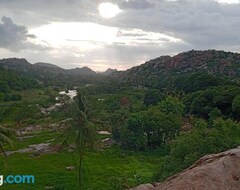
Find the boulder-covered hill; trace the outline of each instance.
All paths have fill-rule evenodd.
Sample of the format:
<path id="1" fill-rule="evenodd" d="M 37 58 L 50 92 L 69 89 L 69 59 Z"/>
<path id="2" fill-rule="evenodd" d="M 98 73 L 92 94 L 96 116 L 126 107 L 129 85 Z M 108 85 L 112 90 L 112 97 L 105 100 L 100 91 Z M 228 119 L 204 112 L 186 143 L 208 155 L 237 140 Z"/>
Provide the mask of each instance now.
<path id="1" fill-rule="evenodd" d="M 155 183 L 154 186 L 150 184 L 141 185 L 131 189 L 134 190 L 194 190 L 240 190 L 240 147 L 237 148 L 233 149 L 217 154 L 208 155 L 201 158 L 190 167 L 179 173 L 169 178 L 161 183 Z"/>
<path id="2" fill-rule="evenodd" d="M 162 56 L 158 58 L 150 60 L 143 64 L 139 66 L 134 67 L 125 71 L 114 72 L 113 75 L 120 80 L 122 84 L 126 84 L 135 86 L 156 87 L 166 87 L 166 85 L 170 83 L 174 83 L 179 80 L 183 80 L 183 81 L 188 79 L 193 83 L 192 78 L 197 78 L 200 74 L 204 74 L 206 78 L 210 77 L 212 79 L 211 83 L 219 79 L 227 79 L 231 81 L 238 82 L 240 81 L 240 54 L 236 53 L 221 51 L 212 50 L 200 51 L 191 50 L 187 52 L 181 53 L 172 57 L 170 56 Z"/>

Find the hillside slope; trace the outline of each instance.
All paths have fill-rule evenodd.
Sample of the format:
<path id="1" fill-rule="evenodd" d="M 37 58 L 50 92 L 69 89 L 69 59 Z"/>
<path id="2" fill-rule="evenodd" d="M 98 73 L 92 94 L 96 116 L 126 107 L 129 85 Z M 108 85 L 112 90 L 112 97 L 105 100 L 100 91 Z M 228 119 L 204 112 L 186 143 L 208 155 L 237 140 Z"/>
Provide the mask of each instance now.
<path id="1" fill-rule="evenodd" d="M 160 88 L 164 88 L 168 86 L 173 86 L 178 87 L 177 81 L 189 82 L 193 83 L 197 80 L 197 76 L 206 75 L 198 80 L 201 80 L 210 77 L 211 80 L 206 82 L 215 83 L 211 86 L 217 86 L 216 82 L 221 83 L 222 80 L 227 80 L 238 83 L 240 78 L 240 54 L 236 53 L 220 51 L 213 50 L 199 51 L 191 50 L 193 51 L 184 52 L 172 57 L 168 56 L 163 56 L 149 61 L 139 66 L 130 69 L 125 71 L 115 72 L 112 74 L 117 78 L 119 78 L 122 84 L 126 84 L 134 86 L 139 86 Z"/>

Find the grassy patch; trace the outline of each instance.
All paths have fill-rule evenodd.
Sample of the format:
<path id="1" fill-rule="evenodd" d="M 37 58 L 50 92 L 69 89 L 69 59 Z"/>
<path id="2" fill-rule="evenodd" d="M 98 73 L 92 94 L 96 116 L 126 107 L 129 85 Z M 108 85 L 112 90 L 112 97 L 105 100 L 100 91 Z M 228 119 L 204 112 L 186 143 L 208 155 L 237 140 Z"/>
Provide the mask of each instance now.
<path id="1" fill-rule="evenodd" d="M 63 152 L 61 153 L 51 154 L 33 158 L 28 154 L 16 154 L 12 155 L 6 159 L 1 159 L 0 170 L 3 175 L 35 175 L 35 184 L 5 185 L 1 189 L 34 189 L 45 189 L 46 186 L 64 186 L 66 190 L 72 190 L 77 189 L 77 163 L 78 157 L 77 153 L 69 153 Z M 113 189 L 113 183 L 117 183 L 119 181 L 127 181 L 125 182 L 129 187 L 140 182 L 150 182 L 153 170 L 156 163 L 156 157 L 143 156 L 139 157 L 139 155 L 124 156 L 112 154 L 107 151 L 102 153 L 92 152 L 87 153 L 84 163 L 84 181 L 85 189 L 104 190 Z M 67 166 L 75 166 L 75 170 L 69 171 L 65 170 Z M 114 180 L 119 180 L 116 182 L 112 181 Z"/>

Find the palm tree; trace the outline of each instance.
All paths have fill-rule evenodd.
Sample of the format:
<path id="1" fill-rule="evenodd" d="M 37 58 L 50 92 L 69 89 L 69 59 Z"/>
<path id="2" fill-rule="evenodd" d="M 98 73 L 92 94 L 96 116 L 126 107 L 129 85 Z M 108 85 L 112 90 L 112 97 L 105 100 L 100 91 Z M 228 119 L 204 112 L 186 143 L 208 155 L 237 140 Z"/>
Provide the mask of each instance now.
<path id="1" fill-rule="evenodd" d="M 69 143 L 73 143 L 76 147 L 77 150 L 79 154 L 79 170 L 78 174 L 79 180 L 79 189 L 82 189 L 83 183 L 83 178 L 82 174 L 83 168 L 83 162 L 85 151 L 88 145 L 89 146 L 93 146 L 97 138 L 97 133 L 95 127 L 95 121 L 92 117 L 93 113 L 90 108 L 89 99 L 85 96 L 81 95 L 77 95 L 77 102 L 73 102 L 69 108 L 71 108 L 67 111 L 70 112 L 72 116 L 72 117 L 62 121 L 60 125 L 64 124 L 68 126 L 63 132 L 60 136 L 59 138 L 63 139 L 62 141 L 62 145 L 68 145 Z"/>
<path id="2" fill-rule="evenodd" d="M 4 150 L 3 145 L 4 143 L 8 143 L 8 144 L 12 145 L 12 140 L 10 138 L 10 130 L 7 128 L 0 126 L 0 149 L 2 153 L 3 153 L 6 158 L 7 156 L 7 155 L 5 151 Z"/>
<path id="3" fill-rule="evenodd" d="M 22 141 L 23 141 L 22 127 L 24 123 L 28 119 L 33 117 L 35 113 L 37 108 L 36 107 L 31 105 L 27 102 L 22 102 L 24 103 L 18 104 L 18 105 L 15 109 L 15 116 L 14 120 L 16 123 L 17 128 L 19 132 L 21 142 Z"/>

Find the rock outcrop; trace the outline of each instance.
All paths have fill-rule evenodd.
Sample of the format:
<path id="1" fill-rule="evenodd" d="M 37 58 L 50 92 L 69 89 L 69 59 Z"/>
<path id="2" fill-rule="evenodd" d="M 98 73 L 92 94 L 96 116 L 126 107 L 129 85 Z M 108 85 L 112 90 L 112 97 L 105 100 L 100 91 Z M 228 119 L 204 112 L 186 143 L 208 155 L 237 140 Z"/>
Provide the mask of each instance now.
<path id="1" fill-rule="evenodd" d="M 158 184 L 154 187 L 147 186 L 142 185 L 137 187 L 133 188 L 133 190 L 144 190 L 148 187 L 148 190 L 208 190 L 240 190 L 240 147 L 237 148 L 229 150 L 218 154 L 214 154 L 205 156 L 200 159 L 191 166 L 182 172 L 175 175 L 169 178 L 163 182 Z"/>

